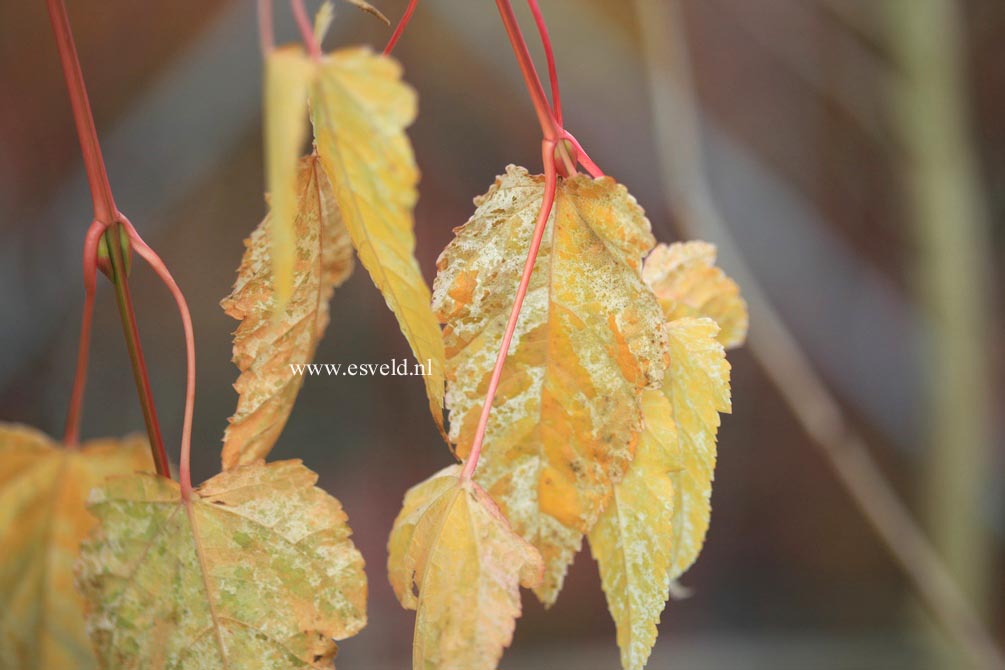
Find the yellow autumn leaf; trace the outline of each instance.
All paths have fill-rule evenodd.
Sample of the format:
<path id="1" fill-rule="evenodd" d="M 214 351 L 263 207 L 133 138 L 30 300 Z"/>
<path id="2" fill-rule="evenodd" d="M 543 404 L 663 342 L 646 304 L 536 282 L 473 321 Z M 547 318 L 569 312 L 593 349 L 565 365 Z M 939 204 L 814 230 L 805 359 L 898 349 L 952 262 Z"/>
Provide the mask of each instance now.
<path id="1" fill-rule="evenodd" d="M 274 310 L 282 312 L 293 290 L 297 246 L 295 226 L 298 205 L 297 192 L 297 164 L 307 137 L 307 119 L 308 92 L 316 69 L 299 47 L 285 47 L 271 51 L 265 61 L 264 104 L 264 138 L 266 181 L 267 189 L 270 194 L 273 223 L 270 228 L 272 266 L 274 274 Z"/>
<path id="2" fill-rule="evenodd" d="M 172 668 L 176 670 L 253 668 L 257 670 L 330 668 L 338 646 L 332 641 L 353 635 L 365 625 L 366 583 L 362 557 L 352 543 L 345 513 L 337 500 L 314 486 L 318 476 L 295 460 L 241 466 L 215 476 L 196 489 L 188 502 L 182 500 L 178 484 L 161 476 L 137 475 L 113 479 L 92 493 L 89 507 L 101 523 L 82 548 L 77 581 L 88 603 L 88 628 L 103 668 L 111 670 Z"/>
<path id="3" fill-rule="evenodd" d="M 431 414 L 442 431 L 443 427 L 444 365 L 443 344 L 439 326 L 430 308 L 430 292 L 414 255 L 415 244 L 413 210 L 418 196 L 416 187 L 419 174 L 410 144 L 404 130 L 416 117 L 416 97 L 414 91 L 401 81 L 401 66 L 389 56 L 377 55 L 365 48 L 344 49 L 325 56 L 311 92 L 311 109 L 318 154 L 332 182 L 342 216 L 361 261 L 397 319 L 416 359 L 432 369 L 424 378 Z"/>
<path id="4" fill-rule="evenodd" d="M 748 327 L 748 311 L 737 284 L 715 265 L 716 249 L 714 245 L 700 241 L 658 245 L 647 258 L 644 265 L 643 276 L 659 298 L 669 322 L 685 316 L 707 316 L 720 326 L 719 341 L 728 349 L 741 345 L 745 339 Z"/>
<path id="5" fill-rule="evenodd" d="M 671 362 L 661 391 L 646 391 L 644 415 L 646 426 L 636 456 L 625 477 L 615 488 L 613 497 L 589 535 L 591 550 L 599 566 L 603 586 L 615 624 L 624 669 L 642 670 L 657 636 L 656 626 L 669 594 L 670 582 L 680 576 L 698 557 L 709 525 L 711 489 L 716 457 L 716 433 L 720 422 L 718 413 L 730 411 L 729 370 L 723 346 L 717 339 L 719 327 L 709 318 L 682 317 L 667 324 Z"/>
<path id="6" fill-rule="evenodd" d="M 312 362 L 318 342 L 329 323 L 329 303 L 334 290 L 350 276 L 353 266 L 352 247 L 334 199 L 330 184 L 315 155 L 301 159 L 298 173 L 297 210 L 294 222 L 295 246 L 294 287 L 285 308 L 278 313 L 273 310 L 274 289 L 269 238 L 276 219 L 268 215 L 245 242 L 246 248 L 232 293 L 220 303 L 227 314 L 242 322 L 234 334 L 233 360 L 242 372 L 234 386 L 239 394 L 238 406 L 225 432 L 222 459 L 224 469 L 262 459 L 269 453 L 286 423 L 304 378 L 291 372 L 290 365 Z"/>
<path id="7" fill-rule="evenodd" d="M 613 498 L 589 534 L 591 552 L 598 565 L 609 609 L 615 622 L 623 667 L 627 670 L 642 670 L 657 636 L 657 625 L 668 595 L 672 557 L 671 537 L 668 531 L 673 530 L 674 491 L 671 470 L 680 459 L 677 432 L 669 399 L 661 391 L 649 390 L 644 393 L 644 415 L 646 427 L 640 438 L 636 455 L 624 479 L 615 487 Z"/>
<path id="8" fill-rule="evenodd" d="M 543 565 L 539 552 L 513 532 L 493 501 L 477 483 L 459 480 L 460 466 L 452 465 L 409 490 L 390 534 L 388 572 L 396 595 L 404 607 L 416 610 L 413 656 L 413 670 L 495 670 L 504 649 L 511 643 L 516 619 L 521 615 L 520 586 L 530 588 L 540 583 Z"/>
<path id="9" fill-rule="evenodd" d="M 546 567 L 545 580 L 536 593 L 547 605 L 555 601 L 569 563 L 630 463 L 642 424 L 642 390 L 659 386 L 669 357 L 660 304 L 641 278 L 642 257 L 655 245 L 647 218 L 625 188 L 609 178 L 594 179 L 581 175 L 561 181 L 490 417 L 476 479 L 498 503 L 515 530 L 542 552 Z M 543 196 L 544 179 L 512 165 L 476 203 L 478 209 L 439 258 L 433 305 L 445 329 L 451 440 L 463 459 L 471 442 Z"/>
<path id="10" fill-rule="evenodd" d="M 730 385 L 730 369 L 722 344 L 716 339 L 720 329 L 711 319 L 686 317 L 667 324 L 671 347 L 671 365 L 664 380 L 663 392 L 670 399 L 679 437 L 679 462 L 674 465 L 674 472 L 671 476 L 675 488 L 674 521 L 671 528 L 672 544 L 670 578 L 675 580 L 692 564 L 700 552 L 709 523 L 711 490 L 716 458 L 716 439 L 720 420 L 719 413 L 731 412 Z"/>
<path id="11" fill-rule="evenodd" d="M 0 544 L 4 557 L 0 565 L 0 667 L 9 670 L 33 670 L 37 668 L 72 668 L 76 670 L 94 670 L 98 665 L 84 628 L 84 602 L 73 586 L 73 565 L 80 543 L 96 522 L 84 507 L 90 489 L 103 483 L 106 477 L 153 467 L 146 439 L 136 436 L 121 440 L 107 439 L 90 441 L 77 449 L 66 449 L 41 432 L 25 426 L 0 423 Z"/>

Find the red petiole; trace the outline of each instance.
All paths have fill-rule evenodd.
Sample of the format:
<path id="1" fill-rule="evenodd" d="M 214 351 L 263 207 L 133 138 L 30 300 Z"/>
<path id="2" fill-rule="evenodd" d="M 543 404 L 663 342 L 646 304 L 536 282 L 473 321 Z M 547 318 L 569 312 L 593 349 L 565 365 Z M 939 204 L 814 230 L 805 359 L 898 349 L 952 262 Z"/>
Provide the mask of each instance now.
<path id="1" fill-rule="evenodd" d="M 125 216 L 117 209 L 109 182 L 67 13 L 62 0 L 47 0 L 47 6 L 70 100 L 93 202 L 94 218 L 85 238 L 83 257 L 85 300 L 78 351 L 78 358 L 64 440 L 69 449 L 79 445 L 80 419 L 87 373 L 98 262 L 98 250 L 103 235 L 109 251 L 110 277 L 116 288 L 116 298 L 157 473 L 170 478 L 169 467 L 153 399 L 128 285 L 126 256 L 129 247 L 121 243 L 120 228 L 124 228 L 133 247 L 148 262 L 175 297 L 184 324 L 188 364 L 188 377 L 180 470 L 183 497 L 190 495 L 189 457 L 192 416 L 194 407 L 194 340 L 189 312 L 179 289 L 160 259 L 143 241 Z"/>
<path id="2" fill-rule="evenodd" d="M 403 15 L 383 51 L 384 55 L 390 55 L 396 45 L 400 39 L 412 17 L 418 4 L 418 0 L 410 0 Z"/>
<path id="3" fill-rule="evenodd" d="M 320 45 L 317 38 L 314 33 L 313 25 L 304 5 L 303 0 L 290 0 L 291 8 L 302 36 L 302 39 L 307 50 L 313 60 L 320 61 L 323 55 Z"/>
<path id="4" fill-rule="evenodd" d="M 544 51 L 548 68 L 550 85 L 552 96 L 552 110 L 557 126 L 563 126 L 563 118 L 557 71 L 550 36 L 542 13 L 538 4 L 537 0 L 527 0 L 529 6 L 537 26 Z"/>
<path id="5" fill-rule="evenodd" d="M 557 188 L 558 174 L 554 159 L 555 141 L 546 139 L 542 143 L 542 154 L 545 170 L 545 187 L 541 207 L 537 218 L 524 268 L 497 357 L 470 451 L 460 475 L 462 480 L 467 480 L 472 477 L 478 462 L 482 448 L 492 405 L 518 321 L 523 302 L 526 295 L 533 270 L 555 199 Z"/>

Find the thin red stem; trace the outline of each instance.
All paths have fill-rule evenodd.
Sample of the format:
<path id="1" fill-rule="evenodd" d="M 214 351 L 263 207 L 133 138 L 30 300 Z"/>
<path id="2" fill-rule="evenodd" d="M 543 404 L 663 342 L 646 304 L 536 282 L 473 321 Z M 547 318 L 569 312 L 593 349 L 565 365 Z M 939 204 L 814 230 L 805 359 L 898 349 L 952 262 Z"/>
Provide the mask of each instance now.
<path id="1" fill-rule="evenodd" d="M 320 60 L 323 54 L 319 43 L 314 33 L 313 25 L 304 5 L 303 0 L 290 0 L 291 8 L 301 33 L 303 42 L 311 57 L 316 61 Z"/>
<path id="2" fill-rule="evenodd" d="M 552 96 L 552 108 L 554 117 L 558 126 L 564 125 L 560 93 L 556 65 L 551 41 L 547 26 L 537 0 L 527 0 L 539 32 L 548 67 L 549 79 Z"/>
<path id="3" fill-rule="evenodd" d="M 62 0 L 46 0 L 53 32 L 57 46 L 78 135 L 91 192 L 95 219 L 106 224 L 112 223 L 117 211 L 105 167 L 78 56 L 72 34 L 66 9 Z"/>
<path id="4" fill-rule="evenodd" d="M 544 139 L 554 142 L 559 138 L 559 125 L 553 114 L 517 20 L 509 0 L 496 0 L 496 4 L 522 73 L 529 93 L 540 123 Z"/>
<path id="5" fill-rule="evenodd" d="M 413 15 L 418 4 L 418 0 L 410 0 L 405 11 L 383 51 L 384 55 L 390 55 L 403 34 Z"/>
<path id="6" fill-rule="evenodd" d="M 263 58 L 268 56 L 274 49 L 275 43 L 274 34 L 273 13 L 272 0 L 258 0 L 257 5 L 257 11 L 259 30 L 260 48 Z"/>
<path id="7" fill-rule="evenodd" d="M 138 333 L 126 276 L 125 256 L 119 239 L 117 222 L 124 217 L 116 208 L 102 154 L 81 68 L 65 6 L 62 0 L 47 0 L 47 6 L 69 97 L 91 192 L 94 211 L 94 220 L 85 239 L 83 263 L 84 267 L 85 301 L 78 352 L 78 362 L 68 414 L 65 438 L 70 446 L 79 443 L 79 428 L 87 371 L 96 278 L 98 244 L 101 236 L 105 235 L 111 258 L 118 306 L 156 467 L 161 475 L 170 476 Z"/>
<path id="8" fill-rule="evenodd" d="M 559 141 L 562 129 L 555 117 L 544 90 L 511 4 L 509 0 L 496 0 L 496 4 L 523 76 L 542 130 L 544 140 L 552 142 L 553 147 L 557 148 L 558 156 L 562 163 L 562 174 L 567 177 L 576 173 L 575 162 L 569 154 L 566 145 Z M 545 164 L 555 163 L 555 155 L 545 158 Z"/>
<path id="9" fill-rule="evenodd" d="M 186 301 L 179 287 L 161 259 L 142 239 L 129 221 L 122 219 L 130 239 L 137 252 L 151 267 L 167 287 L 175 300 L 183 325 L 186 349 L 186 361 L 187 365 L 186 388 L 182 435 L 179 462 L 179 481 L 183 499 L 187 501 L 191 498 L 192 488 L 190 463 L 191 457 L 191 438 L 195 396 L 196 365 L 194 332 L 190 312 Z"/>
<path id="10" fill-rule="evenodd" d="M 78 347 L 77 363 L 70 403 L 68 410 L 64 435 L 64 444 L 71 449 L 79 446 L 80 424 L 84 394 L 86 384 L 96 287 L 98 245 L 106 226 L 95 220 L 89 228 L 85 240 L 83 254 L 83 278 L 85 297 Z"/>
<path id="11" fill-rule="evenodd" d="M 460 475 L 463 481 L 471 478 L 477 466 L 483 444 L 491 409 L 511 343 L 517 326 L 524 299 L 526 295 L 545 231 L 555 200 L 558 176 L 554 160 L 555 142 L 551 140 L 544 140 L 542 144 L 542 154 L 545 171 L 545 187 L 541 205 L 521 278 L 496 360 L 470 451 Z"/>

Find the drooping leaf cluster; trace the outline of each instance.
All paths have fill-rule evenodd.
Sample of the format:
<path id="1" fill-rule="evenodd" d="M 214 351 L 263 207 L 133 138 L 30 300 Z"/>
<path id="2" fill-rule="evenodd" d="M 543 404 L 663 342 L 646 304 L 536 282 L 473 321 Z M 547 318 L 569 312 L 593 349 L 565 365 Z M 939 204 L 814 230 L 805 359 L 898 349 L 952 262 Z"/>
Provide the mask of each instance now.
<path id="1" fill-rule="evenodd" d="M 222 472 L 189 492 L 168 479 L 135 471 L 149 469 L 143 440 L 107 441 L 67 450 L 29 429 L 0 425 L 0 540 L 13 551 L 0 573 L 2 667 L 157 668 L 329 668 L 340 641 L 366 625 L 367 580 L 341 503 L 315 486 L 318 477 L 298 461 L 264 462 L 288 420 L 303 380 L 289 365 L 310 362 L 332 318 L 329 303 L 358 258 L 395 316 L 416 360 L 433 363 L 424 381 L 431 414 L 459 460 L 469 459 L 491 376 L 546 190 L 546 178 L 511 165 L 475 203 L 475 212 L 440 256 L 432 291 L 415 258 L 414 212 L 419 174 L 406 130 L 416 117 L 416 97 L 394 59 L 363 48 L 341 49 L 314 60 L 298 47 L 284 47 L 268 54 L 265 69 L 265 145 L 269 214 L 249 236 L 234 287 L 221 306 L 240 323 L 233 337 L 239 401 L 223 437 Z M 715 248 L 701 241 L 658 246 L 643 210 L 625 188 L 610 177 L 562 176 L 488 419 L 484 445 L 472 480 L 453 464 L 408 491 L 389 538 L 388 576 L 402 606 L 417 611 L 412 664 L 416 670 L 494 670 L 513 637 L 523 586 L 549 606 L 558 598 L 567 569 L 587 538 L 598 566 L 626 670 L 641 670 L 649 657 L 672 583 L 696 560 L 708 529 L 719 414 L 730 411 L 729 369 L 724 350 L 745 340 L 748 316 L 737 285 L 715 266 Z M 322 11 L 317 30 L 322 36 L 331 16 Z"/>
<path id="2" fill-rule="evenodd" d="M 714 265 L 715 248 L 701 242 L 656 246 L 645 214 L 624 188 L 612 179 L 579 175 L 559 181 L 554 205 L 499 385 L 475 479 L 497 503 L 515 531 L 542 552 L 545 578 L 534 591 L 547 606 L 556 601 L 568 566 L 588 535 L 616 627 L 625 668 L 642 669 L 656 639 L 656 626 L 669 595 L 670 586 L 696 559 L 708 527 L 719 414 L 730 410 L 729 369 L 723 346 L 736 346 L 746 335 L 747 314 L 737 286 Z M 544 196 L 545 178 L 511 166 L 476 203 L 475 213 L 440 257 L 432 304 L 444 328 L 450 437 L 459 458 L 467 456 L 533 227 Z"/>

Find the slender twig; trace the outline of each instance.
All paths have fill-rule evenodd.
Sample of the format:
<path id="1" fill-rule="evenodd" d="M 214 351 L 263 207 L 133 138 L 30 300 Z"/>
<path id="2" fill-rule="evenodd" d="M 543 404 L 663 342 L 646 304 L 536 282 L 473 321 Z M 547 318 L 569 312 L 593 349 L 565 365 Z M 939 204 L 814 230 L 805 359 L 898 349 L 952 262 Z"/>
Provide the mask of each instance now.
<path id="1" fill-rule="evenodd" d="M 557 142 L 560 134 L 559 125 L 553 114 L 520 28 L 514 12 L 509 0 L 496 0 L 497 7 L 504 25 L 533 104 L 545 139 Z"/>
<path id="2" fill-rule="evenodd" d="M 384 55 L 390 55 L 403 34 L 413 15 L 418 4 L 418 0 L 410 0 L 405 11 L 383 51 Z"/>
<path id="3" fill-rule="evenodd" d="M 105 230 L 104 239 L 109 250 L 112 272 L 112 278 L 123 334 L 126 344 L 144 420 L 151 443 L 157 473 L 170 478 L 170 470 L 141 343 L 129 286 L 124 253 L 120 241 L 120 224 L 116 223 Z"/>
<path id="4" fill-rule="evenodd" d="M 290 4 L 296 21 L 301 34 L 304 45 L 313 60 L 319 61 L 323 55 L 320 44 L 315 34 L 311 20 L 306 10 L 303 0 L 290 0 Z"/>
<path id="5" fill-rule="evenodd" d="M 523 271 L 492 373 L 470 451 L 460 476 L 464 479 L 470 479 L 478 463 L 493 402 L 527 291 L 556 195 L 558 175 L 554 159 L 555 144 L 554 140 L 543 140 L 542 145 L 542 155 L 545 171 L 545 186 L 541 205 L 534 229 Z"/>
<path id="6" fill-rule="evenodd" d="M 683 212 L 676 218 L 687 237 L 703 236 L 716 241 L 725 257 L 731 258 L 731 272 L 739 282 L 750 306 L 752 327 L 749 339 L 749 349 L 846 490 L 936 618 L 968 654 L 976 667 L 988 670 L 1005 668 L 1005 660 L 973 607 L 960 590 L 939 555 L 884 476 L 863 438 L 850 426 L 837 402 L 746 266 L 729 231 L 717 211 L 704 172 L 698 135 L 697 121 L 679 9 L 675 3 L 637 0 L 658 138 L 658 150 L 667 185 L 666 194 L 672 207 Z"/>
<path id="7" fill-rule="evenodd" d="M 496 4 L 523 76 L 542 130 L 544 139 L 552 142 L 561 162 L 563 176 L 573 176 L 576 172 L 576 162 L 569 152 L 566 143 L 562 139 L 562 126 L 557 120 L 549 103 L 511 4 L 509 0 L 496 0 Z M 546 158 L 545 162 L 555 162 L 553 157 Z"/>
<path id="8" fill-rule="evenodd" d="M 272 0 L 257 0 L 257 14 L 259 30 L 260 50 L 263 58 L 267 57 L 275 48 L 275 44 L 273 14 Z"/>
<path id="9" fill-rule="evenodd" d="M 559 126 L 564 125 L 562 107 L 556 65 L 551 40 L 547 26 L 537 0 L 527 0 L 539 32 L 547 63 L 552 100 L 552 108 L 555 120 Z"/>
<path id="10" fill-rule="evenodd" d="M 170 476 L 167 460 L 136 325 L 134 312 L 128 290 L 125 257 L 120 239 L 117 222 L 123 218 L 115 204 L 101 150 L 81 68 L 65 6 L 62 0 L 46 0 L 54 37 L 56 41 L 90 187 L 94 211 L 94 220 L 85 239 L 83 264 L 84 268 L 85 302 L 78 351 L 78 363 L 72 391 L 65 436 L 71 446 L 79 443 L 79 426 L 86 378 L 96 277 L 98 238 L 104 234 L 112 263 L 117 302 L 156 469 L 163 476 Z"/>
<path id="11" fill-rule="evenodd" d="M 107 225 L 114 221 L 117 210 L 108 179 L 79 60 L 63 0 L 47 0 L 47 6 L 53 32 L 59 53 L 66 86 L 69 96 L 92 197 L 95 219 Z"/>

